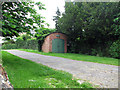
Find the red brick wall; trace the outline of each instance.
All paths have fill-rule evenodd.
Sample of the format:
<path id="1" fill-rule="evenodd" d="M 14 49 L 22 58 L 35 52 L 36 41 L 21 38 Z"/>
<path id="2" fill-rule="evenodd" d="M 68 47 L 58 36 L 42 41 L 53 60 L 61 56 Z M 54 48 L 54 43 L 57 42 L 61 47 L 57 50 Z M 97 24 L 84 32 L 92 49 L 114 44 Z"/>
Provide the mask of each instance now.
<path id="1" fill-rule="evenodd" d="M 52 40 L 57 38 L 62 39 L 64 39 L 64 44 L 65 54 L 67 51 L 67 39 L 66 35 L 65 35 L 61 33 L 53 33 L 51 34 L 45 38 L 44 42 L 42 46 L 42 51 L 45 52 L 52 52 Z M 56 37 L 56 35 L 60 35 L 60 37 Z"/>
<path id="2" fill-rule="evenodd" d="M 42 46 L 42 51 L 45 52 L 49 52 L 49 36 L 47 36 L 44 40 L 44 42 Z"/>

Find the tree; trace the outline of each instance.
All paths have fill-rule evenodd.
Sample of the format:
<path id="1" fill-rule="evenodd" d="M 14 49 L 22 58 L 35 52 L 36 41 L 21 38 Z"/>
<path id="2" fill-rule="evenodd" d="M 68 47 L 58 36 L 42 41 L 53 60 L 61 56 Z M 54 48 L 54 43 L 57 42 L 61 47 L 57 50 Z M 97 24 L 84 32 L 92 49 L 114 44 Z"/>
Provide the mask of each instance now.
<path id="1" fill-rule="evenodd" d="M 83 23 L 85 20 L 87 16 L 87 14 L 82 7 L 83 7 L 83 4 L 81 3 L 77 3 L 73 2 L 75 3 L 70 2 L 66 2 L 65 7 L 65 13 L 64 13 L 62 18 L 60 18 L 58 22 L 59 22 L 59 26 L 62 31 L 63 32 L 67 34 L 68 36 L 68 44 L 70 45 L 69 47 L 71 48 L 67 49 L 71 51 L 69 52 L 79 52 L 79 48 L 78 47 L 79 43 L 79 39 L 82 39 L 83 35 L 82 32 L 83 34 L 83 28 L 82 28 L 84 24 Z"/>
<path id="2" fill-rule="evenodd" d="M 65 14 L 64 12 L 62 16 L 58 21 L 58 25 L 62 31 L 63 32 L 67 34 L 68 34 L 68 43 L 70 46 L 70 52 L 74 52 L 78 53 L 79 52 L 84 53 L 91 54 L 92 50 L 95 49 L 97 53 L 104 52 L 102 53 L 106 53 L 105 51 L 108 46 L 108 42 L 113 42 L 113 41 L 118 39 L 115 35 L 111 34 L 110 34 L 113 30 L 113 28 L 111 26 L 114 24 L 113 19 L 114 19 L 116 14 L 119 12 L 118 9 L 118 2 L 93 2 L 95 3 L 91 2 L 66 2 L 65 5 Z"/>
<path id="3" fill-rule="evenodd" d="M 56 22 L 55 23 L 56 31 L 59 32 L 61 31 L 58 25 L 58 21 L 61 15 L 61 14 L 58 7 L 57 8 L 56 15 L 58 16 L 53 16 L 54 19 L 52 20 Z"/>
<path id="4" fill-rule="evenodd" d="M 31 34 L 30 31 L 31 30 L 33 30 L 38 27 L 42 27 L 42 23 L 46 22 L 44 21 L 42 16 L 38 14 L 36 10 L 34 8 L 35 4 L 39 9 L 40 10 L 45 9 L 43 4 L 39 2 L 36 3 L 32 2 L 24 2 L 18 1 L 16 2 L 2 2 L 2 30 L 0 30 L 0 33 L 1 31 L 3 37 L 12 38 L 14 36 L 19 36 L 19 33 L 26 32 L 30 34 Z"/>
<path id="5" fill-rule="evenodd" d="M 113 19 L 114 23 L 113 25 L 112 28 L 113 26 L 113 30 L 112 34 L 119 36 L 120 39 L 120 3 L 119 1 L 117 8 L 118 8 L 118 12 L 115 16 L 114 21 Z"/>
<path id="6" fill-rule="evenodd" d="M 113 30 L 110 34 L 111 34 L 117 37 L 117 39 L 115 39 L 113 43 L 111 45 L 109 49 L 110 54 L 112 57 L 120 59 L 120 47 L 119 49 L 120 45 L 120 2 L 119 2 L 117 7 L 118 9 L 118 11 L 116 15 L 115 16 L 114 21 L 113 19 L 114 23 L 112 26 Z"/>

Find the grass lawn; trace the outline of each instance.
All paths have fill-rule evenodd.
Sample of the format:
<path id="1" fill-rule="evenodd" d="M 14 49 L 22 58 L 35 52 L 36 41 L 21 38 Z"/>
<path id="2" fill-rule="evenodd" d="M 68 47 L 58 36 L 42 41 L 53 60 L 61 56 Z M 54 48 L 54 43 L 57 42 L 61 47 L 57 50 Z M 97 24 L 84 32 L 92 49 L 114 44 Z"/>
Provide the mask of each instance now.
<path id="1" fill-rule="evenodd" d="M 3 65 L 9 77 L 9 79 L 12 84 L 14 88 L 67 88 L 65 87 L 74 88 L 90 88 L 94 87 L 90 84 L 91 83 L 85 82 L 81 84 L 80 85 L 77 81 L 77 79 L 73 78 L 72 75 L 66 72 L 58 70 L 55 70 L 46 66 L 33 62 L 29 60 L 23 59 L 14 55 L 11 54 L 5 51 L 2 51 L 2 55 Z"/>
<path id="2" fill-rule="evenodd" d="M 120 66 L 118 63 L 119 59 L 104 57 L 93 56 L 87 55 L 78 54 L 70 53 L 48 53 L 40 52 L 36 50 L 24 49 L 17 49 L 20 50 L 30 52 L 36 53 L 44 55 L 54 56 L 66 58 L 80 61 L 85 61 L 99 63 L 113 65 Z"/>
<path id="3" fill-rule="evenodd" d="M 0 52 L 0 64 L 2 64 L 2 58 L 1 49 Z"/>

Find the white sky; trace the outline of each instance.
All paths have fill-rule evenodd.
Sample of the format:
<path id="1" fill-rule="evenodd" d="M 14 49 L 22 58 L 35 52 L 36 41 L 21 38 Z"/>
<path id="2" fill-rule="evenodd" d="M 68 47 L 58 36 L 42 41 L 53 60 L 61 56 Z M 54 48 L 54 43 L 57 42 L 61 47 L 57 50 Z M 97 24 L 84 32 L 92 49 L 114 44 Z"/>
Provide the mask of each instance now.
<path id="1" fill-rule="evenodd" d="M 35 2 L 42 2 L 40 3 L 45 4 L 45 6 L 46 10 L 43 10 L 39 11 L 38 9 L 38 13 L 42 14 L 40 15 L 42 16 L 46 18 L 46 20 L 45 18 L 46 23 L 50 24 L 49 28 L 55 28 L 55 22 L 53 20 L 53 16 L 56 16 L 57 6 L 59 8 L 60 12 L 64 13 L 62 12 L 64 12 L 65 0 L 32 0 Z M 37 8 L 36 7 L 36 9 L 37 9 Z"/>

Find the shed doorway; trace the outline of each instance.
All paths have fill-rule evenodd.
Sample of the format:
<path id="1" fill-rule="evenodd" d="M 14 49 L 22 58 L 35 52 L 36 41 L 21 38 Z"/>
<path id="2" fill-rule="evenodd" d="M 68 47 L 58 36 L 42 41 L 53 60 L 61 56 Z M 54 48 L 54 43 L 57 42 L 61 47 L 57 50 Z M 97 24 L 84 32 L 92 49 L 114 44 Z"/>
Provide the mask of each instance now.
<path id="1" fill-rule="evenodd" d="M 55 38 L 57 39 L 53 39 L 52 42 L 52 52 L 57 53 L 64 53 L 64 40 L 62 39 Z"/>

